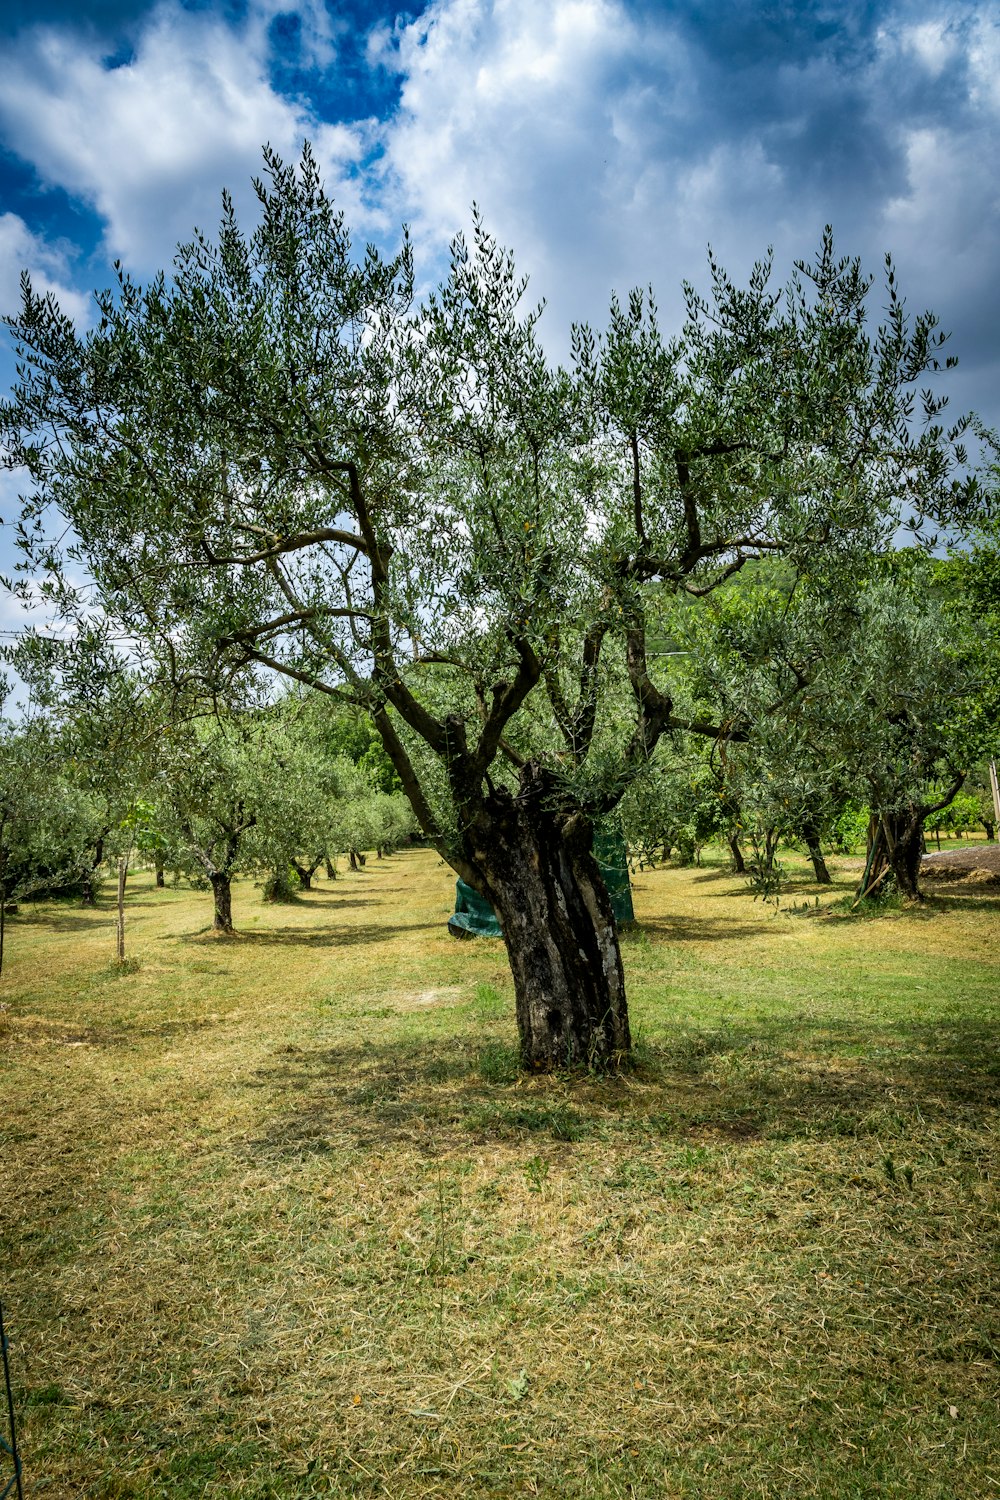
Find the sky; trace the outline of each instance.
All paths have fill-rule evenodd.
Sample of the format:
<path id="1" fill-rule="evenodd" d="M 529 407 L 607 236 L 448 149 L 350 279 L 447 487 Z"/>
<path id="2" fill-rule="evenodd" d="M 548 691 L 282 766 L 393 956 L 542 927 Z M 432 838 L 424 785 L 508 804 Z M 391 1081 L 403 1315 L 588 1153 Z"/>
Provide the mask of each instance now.
<path id="1" fill-rule="evenodd" d="M 667 332 L 679 317 L 681 281 L 703 279 L 708 244 L 737 279 L 772 245 L 779 279 L 815 251 L 829 222 L 842 253 L 857 254 L 876 276 L 889 250 L 910 309 L 934 308 L 960 364 L 949 384 L 952 413 L 975 408 L 991 426 L 1000 420 L 1000 3 L 941 0 L 465 0 L 412 0 L 407 10 L 370 0 L 0 0 L 0 311 L 14 311 L 22 268 L 86 327 L 92 290 L 109 284 L 116 257 L 140 280 L 169 265 L 177 243 L 216 226 L 224 186 L 249 220 L 263 142 L 292 158 L 309 138 L 358 242 L 394 246 L 402 222 L 410 225 L 425 286 L 441 275 L 451 236 L 469 225 L 473 200 L 547 304 L 540 332 L 555 358 L 566 357 L 573 320 L 605 321 L 611 291 L 653 284 Z M 17 486 L 0 474 L 0 512 L 10 520 Z M 10 351 L 0 347 L 0 384 L 13 378 Z"/>

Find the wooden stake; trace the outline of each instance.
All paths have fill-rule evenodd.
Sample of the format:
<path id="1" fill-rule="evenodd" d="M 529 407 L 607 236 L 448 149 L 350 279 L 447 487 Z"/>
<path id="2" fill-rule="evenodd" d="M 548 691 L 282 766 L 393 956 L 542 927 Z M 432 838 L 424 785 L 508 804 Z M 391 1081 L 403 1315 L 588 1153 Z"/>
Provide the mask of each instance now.
<path id="1" fill-rule="evenodd" d="M 127 864 L 124 857 L 120 857 L 118 861 L 118 910 L 117 933 L 117 957 L 119 961 L 123 961 L 125 957 L 125 926 L 124 903 Z"/>
<path id="2" fill-rule="evenodd" d="M 888 874 L 890 874 L 892 869 L 891 865 L 887 864 L 878 877 L 872 882 L 870 886 L 860 894 L 852 904 L 850 910 L 854 910 L 861 901 L 871 896 Z"/>

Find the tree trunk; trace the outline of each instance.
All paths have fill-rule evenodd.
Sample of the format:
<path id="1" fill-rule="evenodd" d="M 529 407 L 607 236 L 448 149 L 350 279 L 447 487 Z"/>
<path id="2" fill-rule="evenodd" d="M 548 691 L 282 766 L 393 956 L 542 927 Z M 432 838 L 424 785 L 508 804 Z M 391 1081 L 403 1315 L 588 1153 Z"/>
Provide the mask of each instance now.
<path id="1" fill-rule="evenodd" d="M 351 871 L 357 871 L 359 867 L 357 861 L 356 851 L 352 848 L 348 849 L 349 864 Z"/>
<path id="2" fill-rule="evenodd" d="M 856 896 L 859 900 L 883 887 L 890 873 L 895 878 L 899 892 L 911 900 L 923 900 L 919 887 L 919 874 L 922 855 L 924 808 L 912 806 L 900 811 L 885 813 L 871 821 L 869 840 L 869 852 L 865 870 Z"/>
<path id="3" fill-rule="evenodd" d="M 734 870 L 736 874 L 744 874 L 746 870 L 745 860 L 739 842 L 738 835 L 734 834 L 727 841 L 732 855 Z"/>
<path id="4" fill-rule="evenodd" d="M 993 843 L 996 839 L 996 825 L 990 820 L 984 819 L 983 821 L 986 833 L 986 840 Z"/>
<path id="5" fill-rule="evenodd" d="M 95 873 L 103 861 L 104 841 L 103 832 L 97 839 L 90 869 L 84 872 L 81 880 L 82 896 L 82 905 L 86 907 L 92 907 L 96 905 L 96 900 L 93 881 Z"/>
<path id="6" fill-rule="evenodd" d="M 326 875 L 328 879 L 333 880 L 337 878 L 337 872 L 336 867 L 329 857 L 325 857 L 325 865 Z"/>
<path id="7" fill-rule="evenodd" d="M 301 865 L 297 861 L 292 860 L 292 865 L 297 875 L 301 889 L 312 889 L 312 872 L 307 868 Z"/>
<path id="8" fill-rule="evenodd" d="M 228 874 L 217 872 L 210 876 L 214 900 L 214 930 L 230 934 L 234 931 L 232 920 L 231 895 L 231 878 Z"/>
<path id="9" fill-rule="evenodd" d="M 497 790 L 482 803 L 467 834 L 467 847 L 480 877 L 481 891 L 492 903 L 501 924 L 513 975 L 522 1064 L 532 1072 L 567 1067 L 606 1067 L 628 1055 L 630 1038 L 623 971 L 613 909 L 591 849 L 592 825 L 581 813 L 554 810 L 545 773 L 530 765 L 523 770 L 518 797 Z"/>
<path id="10" fill-rule="evenodd" d="M 803 826 L 802 833 L 813 868 L 816 882 L 823 884 L 831 884 L 832 880 L 822 852 L 817 830 L 814 824 L 808 823 Z"/>
<path id="11" fill-rule="evenodd" d="M 889 857 L 899 890 L 910 899 L 923 900 L 919 887 L 919 877 L 923 848 L 922 824 L 923 820 L 919 810 L 913 810 L 905 814 L 896 815 L 891 820 L 891 831 Z"/>
<path id="12" fill-rule="evenodd" d="M 155 883 L 157 888 L 164 888 L 165 884 L 164 862 L 161 854 L 156 853 L 154 857 L 155 877 Z"/>
<path id="13" fill-rule="evenodd" d="M 764 834 L 762 842 L 756 834 L 751 835 L 754 849 L 753 862 L 756 869 L 763 875 L 770 875 L 774 868 L 775 860 L 781 836 L 781 830 L 771 826 L 764 829 Z"/>

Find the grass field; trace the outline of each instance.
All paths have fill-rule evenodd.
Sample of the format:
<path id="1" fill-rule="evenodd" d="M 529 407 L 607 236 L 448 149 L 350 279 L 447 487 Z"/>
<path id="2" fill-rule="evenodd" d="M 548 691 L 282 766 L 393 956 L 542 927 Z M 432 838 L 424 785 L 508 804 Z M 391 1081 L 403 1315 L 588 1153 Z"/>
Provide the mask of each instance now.
<path id="1" fill-rule="evenodd" d="M 27 1496 L 92 1497 L 546 1496 L 551 1497 L 980 1497 L 1000 1494 L 997 1160 L 1000 891 L 962 885 L 934 894 L 926 908 L 861 917 L 827 912 L 857 877 L 842 870 L 832 893 L 795 881 L 776 913 L 719 866 L 647 872 L 636 879 L 637 929 L 623 938 L 638 1066 L 611 1079 L 521 1078 L 516 1068 L 511 986 L 501 943 L 452 941 L 445 929 L 454 879 L 429 851 L 409 851 L 326 883 L 290 907 L 265 907 L 250 885 L 235 890 L 236 940 L 211 935 L 211 896 L 134 879 L 128 898 L 128 966 L 114 967 L 111 900 L 93 913 L 63 903 L 27 907 L 10 922 L 0 996 L 0 1293 L 6 1305 Z"/>

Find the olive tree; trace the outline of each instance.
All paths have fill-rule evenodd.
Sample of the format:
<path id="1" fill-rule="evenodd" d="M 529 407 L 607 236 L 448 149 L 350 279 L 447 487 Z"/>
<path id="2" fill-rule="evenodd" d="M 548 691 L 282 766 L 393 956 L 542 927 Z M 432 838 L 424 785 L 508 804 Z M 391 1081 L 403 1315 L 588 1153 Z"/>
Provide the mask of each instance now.
<path id="1" fill-rule="evenodd" d="M 303 859 L 311 860 L 316 849 L 324 850 L 336 840 L 340 808 L 362 790 L 362 780 L 349 761 L 323 758 L 278 713 L 243 710 L 167 727 L 157 778 L 158 826 L 184 870 L 208 881 L 213 893 L 213 929 L 226 935 L 233 933 L 232 882 L 237 874 L 249 872 L 270 882 Z"/>
<path id="2" fill-rule="evenodd" d="M 139 832 L 134 813 L 154 768 L 166 706 L 147 690 L 147 685 L 111 637 L 108 622 L 84 621 L 71 633 L 60 637 L 28 632 L 2 653 L 28 690 L 35 722 L 45 725 L 60 759 L 60 774 L 86 819 L 77 818 L 79 830 L 72 878 L 79 886 L 84 906 L 94 906 L 100 870 L 110 857 L 130 854 Z"/>
<path id="3" fill-rule="evenodd" d="M 64 746 L 47 721 L 33 717 L 16 722 L 0 718 L 0 968 L 2 972 L 6 907 L 26 897 L 80 888 L 81 880 L 93 879 L 91 853 L 102 810 L 81 786 L 66 758 Z"/>
<path id="4" fill-rule="evenodd" d="M 803 838 L 815 862 L 819 831 L 831 827 L 852 799 L 870 807 L 869 855 L 859 895 L 878 889 L 891 872 L 901 893 L 918 900 L 924 825 L 952 803 L 980 750 L 982 677 L 967 636 L 932 593 L 933 571 L 919 556 L 909 555 L 890 566 L 873 564 L 868 577 L 856 576 L 854 593 L 832 602 L 820 579 L 801 579 L 793 594 L 765 586 L 723 601 L 691 635 L 700 683 L 740 739 L 728 757 L 735 793 L 743 805 L 769 809 L 771 820 Z"/>
<path id="5" fill-rule="evenodd" d="M 739 287 L 710 259 L 708 295 L 686 288 L 686 320 L 675 338 L 662 335 L 651 294 L 613 303 L 606 333 L 576 328 L 572 371 L 552 367 L 511 257 L 477 221 L 471 243 L 455 240 L 449 275 L 433 296 L 417 300 L 409 240 L 389 259 L 371 247 L 357 256 L 307 148 L 297 168 L 267 152 L 256 226 L 245 233 L 227 196 L 219 232 L 179 248 L 172 274 L 140 287 L 122 270 L 86 335 L 26 283 L 21 311 L 10 319 L 22 370 L 1 418 L 11 459 L 30 473 L 20 537 L 29 559 L 59 565 L 44 518 L 56 512 L 112 614 L 184 670 L 185 662 L 256 663 L 369 712 L 422 829 L 460 876 L 490 899 L 501 921 L 514 980 L 524 1065 L 606 1064 L 630 1049 L 625 985 L 613 913 L 590 848 L 594 821 L 614 807 L 666 732 L 686 725 L 647 650 L 647 607 L 654 586 L 700 599 L 754 556 L 878 547 L 895 532 L 904 500 L 919 514 L 949 514 L 964 493 L 954 475 L 958 430 L 943 432 L 931 393 L 914 422 L 919 385 L 937 365 L 941 338 L 932 315 L 909 320 L 888 268 L 886 321 L 873 331 L 866 320 L 871 280 L 825 236 L 819 253 L 779 289 L 766 261 Z"/>

